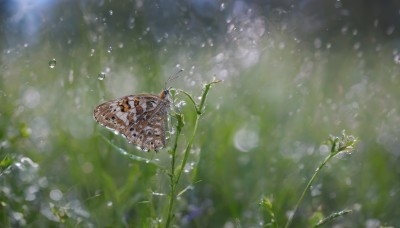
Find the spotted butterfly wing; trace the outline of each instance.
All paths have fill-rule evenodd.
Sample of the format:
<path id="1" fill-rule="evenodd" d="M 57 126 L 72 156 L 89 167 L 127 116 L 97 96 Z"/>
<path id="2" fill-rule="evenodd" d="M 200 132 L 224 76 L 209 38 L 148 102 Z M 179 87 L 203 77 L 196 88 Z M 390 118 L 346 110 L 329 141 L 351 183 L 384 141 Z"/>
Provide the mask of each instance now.
<path id="1" fill-rule="evenodd" d="M 145 94 L 131 95 L 108 101 L 96 107 L 93 114 L 96 121 L 102 125 L 115 132 L 124 136 L 128 141 L 144 151 L 154 150 L 156 151 L 164 147 L 165 143 L 165 135 L 168 109 L 170 103 L 167 97 L 168 93 L 168 90 L 164 90 L 158 95 Z"/>

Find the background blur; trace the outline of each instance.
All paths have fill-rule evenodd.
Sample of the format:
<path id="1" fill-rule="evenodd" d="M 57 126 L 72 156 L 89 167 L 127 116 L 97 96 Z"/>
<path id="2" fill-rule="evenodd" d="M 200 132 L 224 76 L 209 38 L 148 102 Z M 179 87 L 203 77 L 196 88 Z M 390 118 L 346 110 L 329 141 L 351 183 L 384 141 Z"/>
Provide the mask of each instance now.
<path id="1" fill-rule="evenodd" d="M 180 198 L 176 206 L 176 225 L 186 227 L 267 227 L 265 214 L 258 204 L 263 196 L 271 196 L 278 221 L 282 226 L 316 167 L 327 155 L 327 147 L 320 144 L 331 134 L 339 136 L 342 130 L 361 139 L 357 151 L 350 155 L 336 159 L 323 170 L 296 215 L 293 227 L 305 227 L 314 212 L 319 211 L 326 216 L 335 211 L 351 208 L 354 212 L 336 220 L 327 227 L 375 227 L 400 224 L 400 140 L 400 1 L 304 0 L 300 1 L 256 0 L 215 1 L 211 0 L 154 1 L 134 0 L 130 1 L 4 0 L 0 3 L 0 209 L 0 227 L 41 226 L 58 226 L 61 222 L 69 226 L 129 227 L 152 226 L 164 223 L 169 188 L 167 175 L 149 164 L 133 160 L 119 153 L 117 148 L 151 159 L 168 169 L 170 159 L 165 149 L 156 154 L 142 152 L 97 124 L 92 117 L 94 107 L 104 101 L 125 95 L 139 93 L 158 93 L 163 89 L 165 80 L 180 68 L 186 69 L 170 86 L 188 91 L 196 97 L 200 95 L 203 83 L 216 78 L 224 81 L 211 89 L 208 102 L 180 188 L 191 187 Z M 183 148 L 192 129 L 193 109 L 188 103 L 182 110 L 187 121 L 181 140 Z"/>

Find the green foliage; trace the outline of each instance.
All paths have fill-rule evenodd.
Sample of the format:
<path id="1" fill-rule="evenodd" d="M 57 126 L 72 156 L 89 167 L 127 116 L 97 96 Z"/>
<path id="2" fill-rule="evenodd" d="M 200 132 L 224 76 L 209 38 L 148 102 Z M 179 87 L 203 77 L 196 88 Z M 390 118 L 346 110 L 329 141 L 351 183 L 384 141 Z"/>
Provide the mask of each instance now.
<path id="1" fill-rule="evenodd" d="M 158 4 L 108 1 L 58 3 L 54 5 L 54 11 L 35 11 L 32 17 L 41 23 L 35 36 L 22 38 L 18 32 L 28 30 L 7 23 L 19 19 L 2 14 L 0 76 L 0 227 L 82 227 L 165 227 L 223 227 L 281 227 L 291 218 L 291 227 L 309 227 L 322 222 L 326 226 L 364 227 L 368 225 L 387 226 L 400 224 L 400 175 L 399 156 L 400 97 L 399 54 L 395 46 L 395 34 L 386 35 L 387 28 L 380 20 L 375 28 L 372 21 L 356 19 L 365 22 L 364 32 L 346 17 L 343 21 L 333 17 L 336 24 L 321 34 L 298 36 L 293 29 L 297 27 L 286 16 L 293 13 L 298 18 L 297 12 L 283 12 L 279 7 L 279 17 L 256 14 L 269 7 L 254 10 L 250 5 L 244 17 L 233 17 L 227 10 L 236 8 L 225 3 L 225 10 L 209 12 L 220 16 L 210 21 L 193 8 L 179 5 L 179 13 L 168 11 Z M 92 118 L 93 107 L 105 100 L 143 92 L 157 93 L 164 87 L 164 73 L 177 66 L 189 69 L 174 83 L 175 110 L 171 114 L 171 136 L 166 149 L 156 153 L 146 153 L 137 150 L 124 139 L 98 126 Z M 320 145 L 321 138 L 345 128 L 362 139 L 355 154 L 347 155 L 354 149 L 357 139 L 342 135 L 335 137 Z M 204 93 L 211 85 L 201 87 L 203 81 L 210 81 L 214 75 L 224 80 L 223 85 L 214 87 L 205 100 Z M 322 160 L 324 169 L 313 182 L 308 182 Z M 47 65 L 54 58 L 57 62 L 53 69 Z M 106 72 L 103 80 L 98 79 L 99 72 Z M 146 14 L 159 9 L 163 14 Z M 168 20 L 159 17 L 173 15 Z M 375 35 L 381 30 L 384 37 Z M 331 6 L 334 12 L 343 12 Z"/>
<path id="2" fill-rule="evenodd" d="M 169 203 L 167 216 L 166 223 L 165 227 L 170 227 L 173 217 L 174 219 L 173 207 L 177 196 L 176 193 L 178 184 L 182 174 L 186 166 L 189 155 L 192 148 L 193 143 L 197 130 L 199 123 L 200 118 L 203 112 L 204 107 L 208 93 L 212 85 L 221 82 L 220 80 L 215 80 L 211 82 L 206 84 L 205 84 L 203 92 L 200 99 L 200 103 L 197 105 L 192 96 L 188 93 L 183 90 L 179 91 L 186 95 L 193 105 L 196 112 L 196 118 L 193 126 L 193 131 L 185 149 L 183 157 L 178 169 L 175 173 L 175 165 L 177 153 L 177 149 L 178 141 L 182 131 L 183 125 L 184 127 L 183 115 L 178 113 L 174 115 L 177 121 L 175 141 L 173 147 L 169 152 L 172 156 L 171 163 L 171 172 L 169 173 L 170 179 L 170 186 Z M 187 188 L 186 188 L 178 194 L 181 195 Z"/>
<path id="3" fill-rule="evenodd" d="M 289 218 L 285 226 L 285 228 L 289 227 L 292 222 L 293 218 L 297 211 L 306 193 L 310 190 L 311 186 L 321 171 L 324 166 L 334 157 L 342 153 L 350 153 L 355 150 L 355 146 L 358 142 L 358 139 L 351 135 L 347 135 L 343 129 L 341 137 L 330 136 L 329 141 L 326 143 L 331 147 L 329 155 L 325 159 L 318 167 L 313 175 L 308 182 L 294 208 L 293 213 Z M 333 214 L 328 217 L 323 219 L 316 224 L 316 226 L 322 225 L 329 221 L 333 220 L 335 218 L 340 216 L 351 212 L 351 210 L 345 210 L 347 211 L 338 212 Z"/>

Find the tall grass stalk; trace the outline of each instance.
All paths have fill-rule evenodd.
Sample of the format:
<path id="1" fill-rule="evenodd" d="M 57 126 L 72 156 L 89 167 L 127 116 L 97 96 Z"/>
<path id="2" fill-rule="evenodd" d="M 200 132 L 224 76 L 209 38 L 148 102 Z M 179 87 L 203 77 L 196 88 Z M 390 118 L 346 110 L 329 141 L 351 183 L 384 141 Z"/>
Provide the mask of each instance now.
<path id="1" fill-rule="evenodd" d="M 196 112 L 196 118 L 194 124 L 193 130 L 188 142 L 184 151 L 183 158 L 176 173 L 175 171 L 176 167 L 176 162 L 178 143 L 181 132 L 184 125 L 184 118 L 183 114 L 179 113 L 175 113 L 175 117 L 177 121 L 176 133 L 174 143 L 172 149 L 168 152 L 172 155 L 171 164 L 171 169 L 169 174 L 170 180 L 170 188 L 168 208 L 167 215 L 167 219 L 165 225 L 168 228 L 171 224 L 174 217 L 173 210 L 174 204 L 176 200 L 177 194 L 177 187 L 181 176 L 183 172 L 187 162 L 193 143 L 197 130 L 200 118 L 203 113 L 204 107 L 205 106 L 208 93 L 212 85 L 221 82 L 220 80 L 214 80 L 204 85 L 204 87 L 199 104 L 196 103 L 193 98 L 190 94 L 184 91 L 180 90 L 179 91 L 187 96 L 190 102 L 193 106 Z"/>
<path id="2" fill-rule="evenodd" d="M 295 214 L 297 211 L 305 195 L 310 189 L 312 184 L 324 166 L 334 157 L 339 154 L 344 153 L 350 153 L 355 150 L 355 146 L 358 142 L 358 139 L 353 136 L 349 135 L 346 135 L 345 131 L 343 129 L 342 136 L 340 137 L 331 136 L 328 143 L 332 146 L 331 147 L 330 153 L 325 159 L 318 167 L 311 178 L 310 179 L 302 193 L 295 206 L 292 214 L 287 221 L 285 228 L 287 228 L 290 226 Z M 349 213 L 347 210 L 347 213 L 342 213 L 345 214 Z M 330 221 L 328 218 L 326 221 Z"/>

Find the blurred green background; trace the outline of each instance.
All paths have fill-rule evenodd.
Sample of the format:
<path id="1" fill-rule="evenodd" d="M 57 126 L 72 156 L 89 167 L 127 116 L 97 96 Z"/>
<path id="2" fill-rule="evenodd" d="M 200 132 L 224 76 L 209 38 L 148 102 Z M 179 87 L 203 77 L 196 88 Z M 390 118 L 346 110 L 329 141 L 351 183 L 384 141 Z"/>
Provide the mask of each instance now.
<path id="1" fill-rule="evenodd" d="M 356 152 L 336 159 L 322 171 L 295 216 L 292 227 L 307 227 L 309 218 L 317 211 L 326 215 L 344 209 L 353 209 L 352 213 L 329 223 L 327 227 L 362 227 L 397 226 L 400 222 L 400 112 L 400 3 L 396 1 L 349 1 L 345 0 L 259 1 L 242 0 L 230 1 L 197 0 L 177 1 L 133 1 L 2 0 L 0 4 L 0 166 L 0 227 L 42 226 L 95 227 L 155 227 L 164 224 L 169 190 L 168 176 L 151 164 L 130 159 L 117 151 L 122 148 L 132 154 L 150 159 L 165 168 L 169 168 L 170 158 L 166 150 L 148 153 L 142 152 L 96 123 L 92 116 L 93 109 L 103 101 L 134 93 L 160 93 L 167 77 L 181 68 L 186 69 L 179 78 L 171 83 L 174 88 L 183 89 L 196 97 L 200 95 L 203 83 L 216 78 L 224 81 L 211 89 L 204 116 L 200 121 L 199 130 L 179 189 L 190 188 L 180 196 L 175 208 L 175 225 L 179 227 L 268 227 L 268 217 L 258 204 L 264 196 L 271 197 L 279 224 L 283 225 L 316 167 L 327 155 L 327 147 L 321 144 L 330 134 L 339 135 L 343 129 L 361 140 Z M 186 121 L 179 152 L 181 153 L 193 127 L 194 109 L 188 104 L 182 108 Z M 177 102 L 185 100 L 185 96 L 177 96 Z"/>

